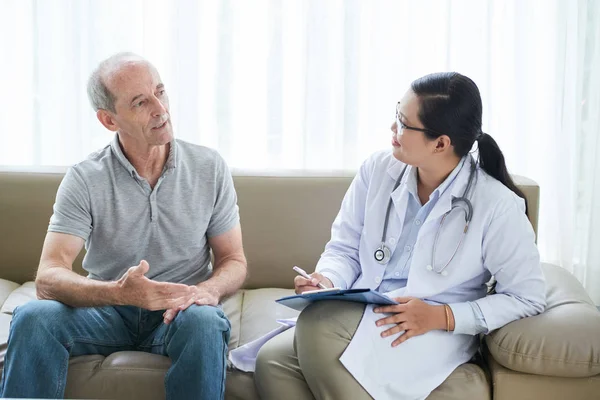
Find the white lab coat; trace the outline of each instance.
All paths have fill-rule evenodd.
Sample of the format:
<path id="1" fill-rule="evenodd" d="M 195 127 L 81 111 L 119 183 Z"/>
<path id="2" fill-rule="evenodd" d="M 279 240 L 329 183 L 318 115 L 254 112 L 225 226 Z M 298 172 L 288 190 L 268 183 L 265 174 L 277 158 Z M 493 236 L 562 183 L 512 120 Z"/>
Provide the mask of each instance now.
<path id="1" fill-rule="evenodd" d="M 476 180 L 470 196 L 474 211 L 468 232 L 457 254 L 447 268 L 447 276 L 440 275 L 426 269 L 432 262 L 433 241 L 443 215 L 450 210 L 452 197 L 461 197 L 468 181 L 470 160 L 466 160 L 465 168 L 461 169 L 453 183 L 445 190 L 421 227 L 414 248 L 406 287 L 387 293 L 390 297 L 413 296 L 429 301 L 452 304 L 477 301 L 490 331 L 517 319 L 541 313 L 545 306 L 545 284 L 533 230 L 524 212 L 524 202 L 510 190 L 479 168 L 476 172 Z M 385 268 L 374 260 L 373 254 L 380 244 L 387 206 L 391 195 L 393 203 L 388 226 L 386 243 L 393 253 L 402 229 L 408 197 L 406 182 L 411 174 L 409 165 L 398 188 L 392 193 L 394 185 L 404 167 L 389 151 L 375 153 L 363 164 L 345 196 L 339 213 L 332 227 L 332 236 L 317 266 L 317 271 L 323 273 L 338 286 L 376 289 L 381 282 Z M 374 399 L 423 399 L 446 379 L 455 368 L 471 359 L 478 347 L 477 336 L 435 331 L 411 338 L 395 348 L 390 347 L 396 335 L 383 339 L 378 335 L 388 327 L 376 327 L 374 322 L 384 316 L 373 312 L 373 306 L 367 306 L 364 316 L 351 342 L 339 360 Z M 455 209 L 447 216 L 438 240 L 435 269 L 439 270 L 449 259 L 457 244 L 465 224 L 464 213 Z M 497 281 L 496 294 L 486 297 L 486 283 L 493 274 Z M 394 263 L 402 248 L 389 261 Z"/>

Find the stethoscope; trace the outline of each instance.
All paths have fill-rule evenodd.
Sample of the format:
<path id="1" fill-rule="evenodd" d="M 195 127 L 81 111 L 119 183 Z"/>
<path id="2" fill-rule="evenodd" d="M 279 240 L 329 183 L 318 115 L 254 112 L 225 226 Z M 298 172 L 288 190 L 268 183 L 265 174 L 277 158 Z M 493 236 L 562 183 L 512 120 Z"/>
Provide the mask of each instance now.
<path id="1" fill-rule="evenodd" d="M 472 185 L 475 176 L 476 166 L 475 161 L 470 156 L 471 168 L 467 184 L 462 196 L 452 200 L 451 209 L 443 215 L 436 233 L 433 244 L 431 265 L 427 265 L 426 269 L 440 275 L 445 276 L 449 275 L 446 269 L 457 253 L 461 245 L 466 234 L 473 215 L 473 207 L 470 201 L 467 197 Z M 459 242 L 448 262 L 440 269 L 435 268 L 436 263 L 435 258 L 437 245 L 440 233 L 445 219 L 455 208 L 459 208 L 465 212 L 465 226 Z M 393 204 L 391 196 L 387 208 L 381 242 L 381 245 L 375 250 L 374 255 L 375 260 L 380 264 L 386 264 L 390 261 L 392 253 L 385 243 L 390 211 Z M 397 189 L 403 177 L 408 166 L 405 166 L 395 184 L 392 193 Z M 464 203 L 467 208 L 459 207 L 459 203 Z"/>

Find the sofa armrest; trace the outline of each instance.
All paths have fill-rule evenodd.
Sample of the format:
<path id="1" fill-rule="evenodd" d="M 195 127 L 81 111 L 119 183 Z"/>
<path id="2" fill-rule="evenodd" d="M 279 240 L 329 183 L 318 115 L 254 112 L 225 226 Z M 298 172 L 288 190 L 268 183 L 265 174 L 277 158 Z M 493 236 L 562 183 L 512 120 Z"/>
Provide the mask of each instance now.
<path id="1" fill-rule="evenodd" d="M 485 339 L 490 353 L 499 364 L 511 370 L 532 374 L 565 377 L 590 377 L 600 373 L 600 314 L 578 280 L 563 268 L 548 264 L 543 264 L 547 288 L 547 308 L 542 314 L 513 322 L 489 334 Z"/>

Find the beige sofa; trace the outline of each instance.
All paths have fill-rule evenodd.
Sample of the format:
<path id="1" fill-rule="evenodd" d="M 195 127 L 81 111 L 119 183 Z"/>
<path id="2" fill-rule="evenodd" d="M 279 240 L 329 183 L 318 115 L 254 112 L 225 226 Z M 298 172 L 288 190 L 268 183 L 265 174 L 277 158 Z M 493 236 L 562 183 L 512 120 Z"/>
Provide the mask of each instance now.
<path id="1" fill-rule="evenodd" d="M 551 265 L 544 265 L 548 286 L 548 310 L 542 315 L 514 322 L 486 337 L 484 343 L 483 358 L 460 367 L 437 389 L 430 395 L 429 399 L 487 399 L 508 400 L 531 399 L 600 399 L 600 314 L 578 282 L 566 271 Z M 311 271 L 329 237 L 330 227 L 352 177 L 264 177 L 234 176 L 235 184 L 238 194 L 245 248 L 249 264 L 249 278 L 244 289 L 225 302 L 224 307 L 232 325 L 230 350 L 242 345 L 277 327 L 275 319 L 294 316 L 296 312 L 274 303 L 274 299 L 292 292 L 293 264 Z M 12 309 L 35 297 L 34 277 L 56 190 L 63 174 L 45 174 L 0 172 L 0 279 L 0 349 L 5 352 Z M 138 352 L 120 352 L 107 357 L 94 355 L 72 358 L 69 369 L 66 396 L 75 398 L 164 399 L 163 376 L 170 364 L 169 358 Z M 230 368 L 227 375 L 226 399 L 257 399 L 252 375 Z M 517 182 L 528 196 L 533 225 L 537 227 L 537 209 L 539 189 L 531 180 L 518 178 Z M 82 273 L 79 255 L 76 270 Z"/>

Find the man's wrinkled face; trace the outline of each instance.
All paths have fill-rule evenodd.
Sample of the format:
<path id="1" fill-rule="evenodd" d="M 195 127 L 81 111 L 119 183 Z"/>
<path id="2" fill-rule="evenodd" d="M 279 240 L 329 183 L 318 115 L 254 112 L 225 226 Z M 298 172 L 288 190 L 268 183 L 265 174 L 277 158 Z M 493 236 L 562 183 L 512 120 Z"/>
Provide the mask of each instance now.
<path id="1" fill-rule="evenodd" d="M 121 135 L 126 135 L 139 142 L 144 142 L 149 145 L 163 145 L 173 140 L 173 131 L 169 111 L 169 100 L 164 86 L 156 69 L 150 63 L 139 61 L 125 63 L 115 71 L 107 74 L 105 80 L 107 87 L 115 98 L 115 113 L 110 114 Z"/>

